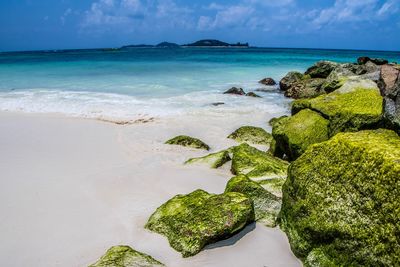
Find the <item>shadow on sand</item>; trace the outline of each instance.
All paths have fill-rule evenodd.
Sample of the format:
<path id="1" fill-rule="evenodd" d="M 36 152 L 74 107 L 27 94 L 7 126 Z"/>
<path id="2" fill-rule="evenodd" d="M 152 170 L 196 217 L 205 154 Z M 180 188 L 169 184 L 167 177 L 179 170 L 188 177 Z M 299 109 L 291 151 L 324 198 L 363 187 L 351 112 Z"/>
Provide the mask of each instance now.
<path id="1" fill-rule="evenodd" d="M 235 244 L 237 242 L 243 237 L 247 234 L 254 230 L 256 227 L 256 223 L 252 223 L 247 226 L 241 231 L 235 235 L 227 239 L 208 245 L 203 249 L 207 250 L 222 247 L 231 246 Z"/>

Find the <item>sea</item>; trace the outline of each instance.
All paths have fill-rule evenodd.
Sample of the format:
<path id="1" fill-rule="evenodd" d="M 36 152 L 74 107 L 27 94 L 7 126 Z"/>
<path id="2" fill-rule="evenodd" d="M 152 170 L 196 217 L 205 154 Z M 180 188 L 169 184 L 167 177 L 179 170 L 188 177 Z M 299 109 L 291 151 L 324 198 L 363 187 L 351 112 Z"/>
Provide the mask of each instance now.
<path id="1" fill-rule="evenodd" d="M 177 49 L 159 48 L 131 48 L 133 49 L 111 50 L 100 49 L 86 50 L 19 52 L 0 52 L 0 111 L 34 113 L 51 113 L 77 117 L 107 119 L 122 119 L 133 120 L 153 118 L 174 117 L 187 114 L 204 114 L 223 116 L 228 113 L 271 112 L 281 113 L 288 109 L 289 99 L 285 98 L 277 86 L 263 86 L 257 82 L 263 78 L 270 77 L 278 81 L 289 71 L 304 71 L 318 60 L 330 60 L 340 62 L 355 62 L 360 55 L 400 62 L 400 52 L 336 50 L 259 48 L 181 48 Z M 226 95 L 222 93 L 233 86 L 242 87 L 246 92 L 255 91 L 263 98 Z"/>

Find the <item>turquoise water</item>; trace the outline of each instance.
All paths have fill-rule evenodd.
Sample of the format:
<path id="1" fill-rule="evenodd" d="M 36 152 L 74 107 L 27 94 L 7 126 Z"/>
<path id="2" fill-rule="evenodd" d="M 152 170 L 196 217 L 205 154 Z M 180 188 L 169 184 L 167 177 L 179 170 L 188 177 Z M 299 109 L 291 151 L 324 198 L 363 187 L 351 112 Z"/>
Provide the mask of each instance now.
<path id="1" fill-rule="evenodd" d="M 281 108 L 287 101 L 275 88 L 271 88 L 269 93 L 261 93 L 264 98 L 256 100 L 243 97 L 236 97 L 221 95 L 223 91 L 233 86 L 242 86 L 247 92 L 263 87 L 256 82 L 265 77 L 271 77 L 278 80 L 291 70 L 303 71 L 315 62 L 321 60 L 330 60 L 342 62 L 353 62 L 360 56 L 380 57 L 395 61 L 400 61 L 400 52 L 392 52 L 289 49 L 264 49 L 260 48 L 240 49 L 138 49 L 122 51 L 101 51 L 97 50 L 52 52 L 0 53 L 0 110 L 33 112 L 37 113 L 46 112 L 63 113 L 68 115 L 90 117 L 107 116 L 114 117 L 166 116 L 174 114 L 215 110 L 224 111 L 240 110 L 244 112 L 252 106 L 263 110 Z M 226 106 L 214 108 L 209 104 L 213 102 L 225 102 Z"/>

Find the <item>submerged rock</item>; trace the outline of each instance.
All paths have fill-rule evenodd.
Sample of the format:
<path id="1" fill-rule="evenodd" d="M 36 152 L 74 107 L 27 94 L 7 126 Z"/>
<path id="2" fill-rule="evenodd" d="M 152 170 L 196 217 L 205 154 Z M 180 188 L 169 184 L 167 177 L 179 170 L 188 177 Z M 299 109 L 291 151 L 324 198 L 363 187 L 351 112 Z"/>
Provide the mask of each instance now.
<path id="1" fill-rule="evenodd" d="M 261 151 L 245 143 L 233 148 L 233 153 L 231 170 L 234 175 L 238 175 L 242 174 L 246 175 L 251 178 L 271 178 L 286 177 L 288 164 L 287 162 L 275 157 L 270 154 L 266 152 Z"/>
<path id="2" fill-rule="evenodd" d="M 293 99 L 310 98 L 315 97 L 325 93 L 325 91 L 321 89 L 325 81 L 325 79 L 317 78 L 313 78 L 311 79 L 306 79 L 296 82 L 290 87 L 285 91 L 285 96 L 288 97 L 295 98 Z"/>
<path id="3" fill-rule="evenodd" d="M 292 113 L 293 115 L 300 111 L 307 108 L 320 113 L 324 117 L 330 121 L 329 128 L 329 134 L 332 136 L 339 132 L 350 131 L 358 131 L 358 130 L 375 128 L 381 123 L 382 113 L 382 99 L 379 90 L 374 82 L 369 80 L 348 79 L 341 88 L 329 94 L 320 96 L 312 99 L 304 99 L 295 101 L 292 105 Z"/>
<path id="4" fill-rule="evenodd" d="M 260 222 L 267 226 L 272 227 L 276 227 L 276 219 L 281 207 L 281 199 L 273 194 L 264 189 L 261 185 L 251 180 L 245 175 L 240 175 L 230 179 L 225 188 L 225 193 L 232 192 L 236 192 L 241 193 L 249 197 L 253 201 L 254 205 L 255 217 L 256 221 Z"/>
<path id="5" fill-rule="evenodd" d="M 224 94 L 231 94 L 240 95 L 244 95 L 246 94 L 242 88 L 232 87 L 232 88 L 224 92 Z"/>
<path id="6" fill-rule="evenodd" d="M 150 256 L 143 253 L 137 251 L 128 246 L 116 246 L 111 248 L 95 263 L 88 267 L 146 267 L 165 266 Z"/>
<path id="7" fill-rule="evenodd" d="M 318 113 L 305 108 L 293 116 L 281 120 L 273 125 L 273 136 L 276 141 L 276 145 L 290 160 L 294 160 L 304 153 L 309 146 L 313 144 L 325 141 L 329 139 L 329 121 L 325 119 Z"/>
<path id="8" fill-rule="evenodd" d="M 178 195 L 171 199 L 156 210 L 151 216 L 146 224 L 146 228 L 163 235 L 167 237 L 171 246 L 176 250 L 182 253 L 183 257 L 187 257 L 192 256 L 200 252 L 203 247 L 211 243 L 228 238 L 241 230 L 248 224 L 254 221 L 254 209 L 252 200 L 243 194 L 232 192 L 216 195 L 210 194 L 202 190 L 198 190 L 186 195 Z"/>
<path id="9" fill-rule="evenodd" d="M 187 147 L 191 147 L 197 149 L 201 149 L 210 150 L 210 147 L 202 141 L 196 138 L 191 137 L 183 135 L 182 135 L 171 139 L 165 142 L 165 144 L 174 145 L 178 145 Z"/>
<path id="10" fill-rule="evenodd" d="M 261 80 L 260 79 L 259 83 L 262 84 L 269 86 L 273 86 L 277 84 L 275 80 L 271 78 L 265 78 Z"/>
<path id="11" fill-rule="evenodd" d="M 322 78 L 324 79 L 328 77 L 333 70 L 337 67 L 338 63 L 333 62 L 329 61 L 320 61 L 308 69 L 307 70 L 304 75 L 308 75 L 312 78 Z"/>
<path id="12" fill-rule="evenodd" d="M 222 166 L 231 160 L 229 149 L 207 155 L 203 157 L 193 158 L 186 161 L 185 164 L 189 164 L 200 163 L 208 164 L 211 168 L 218 168 Z"/>
<path id="13" fill-rule="evenodd" d="M 228 138 L 232 139 L 238 142 L 247 142 L 253 144 L 268 145 L 271 143 L 272 139 L 272 135 L 263 129 L 259 127 L 247 126 L 243 126 L 238 129 L 231 134 L 226 138 Z"/>
<path id="14" fill-rule="evenodd" d="M 226 103 L 222 102 L 215 102 L 210 105 L 214 106 L 218 106 L 223 105 Z"/>
<path id="15" fill-rule="evenodd" d="M 399 220 L 400 216 L 400 137 L 390 130 L 372 130 L 353 133 L 339 133 L 329 141 L 314 145 L 308 150 L 290 166 L 287 180 L 283 188 L 283 203 L 281 213 L 281 226 L 288 236 L 294 253 L 304 260 L 306 266 L 400 266 Z"/>
<path id="16" fill-rule="evenodd" d="M 294 83 L 299 82 L 304 79 L 304 75 L 302 73 L 298 72 L 290 72 L 280 80 L 280 90 L 285 91 L 289 89 Z"/>
<path id="17" fill-rule="evenodd" d="M 251 97 L 261 98 L 262 97 L 253 92 L 250 92 L 245 95 Z"/>

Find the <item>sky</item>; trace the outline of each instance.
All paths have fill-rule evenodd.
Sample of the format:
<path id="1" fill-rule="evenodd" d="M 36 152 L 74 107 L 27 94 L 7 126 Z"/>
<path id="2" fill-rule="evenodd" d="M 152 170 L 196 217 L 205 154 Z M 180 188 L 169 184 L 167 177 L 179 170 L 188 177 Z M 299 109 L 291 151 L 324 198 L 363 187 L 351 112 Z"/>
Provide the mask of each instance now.
<path id="1" fill-rule="evenodd" d="M 262 0 L 224 0 L 218 1 L 198 0 L 3 0 L 0 3 L 0 51 L 117 47 L 130 44 L 156 44 L 163 41 L 167 41 L 185 44 L 201 39 L 217 39 L 229 42 L 249 42 L 252 46 L 271 47 L 355 49 L 400 51 L 400 0 Z"/>

